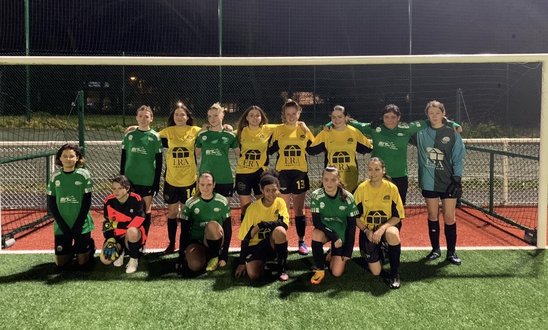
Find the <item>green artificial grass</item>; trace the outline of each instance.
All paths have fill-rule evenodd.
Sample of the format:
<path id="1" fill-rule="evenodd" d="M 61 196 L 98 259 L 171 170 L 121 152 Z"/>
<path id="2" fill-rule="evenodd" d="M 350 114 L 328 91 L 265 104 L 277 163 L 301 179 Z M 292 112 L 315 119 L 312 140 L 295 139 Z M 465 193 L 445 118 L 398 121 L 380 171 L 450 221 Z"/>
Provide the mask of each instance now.
<path id="1" fill-rule="evenodd" d="M 174 328 L 205 329 L 399 329 L 455 329 L 472 328 L 495 329 L 539 329 L 548 327 L 548 282 L 546 273 L 547 255 L 545 251 L 529 250 L 506 251 L 461 251 L 462 266 L 454 266 L 443 261 L 427 263 L 421 260 L 425 251 L 403 252 L 401 273 L 402 287 L 398 290 L 389 290 L 383 282 L 363 269 L 360 258 L 352 259 L 342 278 L 333 278 L 329 273 L 319 286 L 310 285 L 312 257 L 304 258 L 292 253 L 289 260 L 290 280 L 282 284 L 273 277 L 251 284 L 246 280 L 236 280 L 231 275 L 231 263 L 224 269 L 195 277 L 177 275 L 173 270 L 174 257 L 147 255 L 141 259 L 138 273 L 126 275 L 123 268 L 106 267 L 96 262 L 93 271 L 67 271 L 59 273 L 52 264 L 53 255 L 0 255 L 0 328 L 27 329 L 69 328 L 74 329 L 157 329 Z"/>

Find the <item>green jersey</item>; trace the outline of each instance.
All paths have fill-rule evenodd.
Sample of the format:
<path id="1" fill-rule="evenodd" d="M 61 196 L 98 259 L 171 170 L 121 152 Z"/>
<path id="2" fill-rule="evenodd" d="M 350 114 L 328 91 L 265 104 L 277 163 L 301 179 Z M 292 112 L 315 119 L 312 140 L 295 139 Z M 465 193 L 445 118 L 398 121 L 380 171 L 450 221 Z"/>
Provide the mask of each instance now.
<path id="1" fill-rule="evenodd" d="M 359 212 L 354 201 L 353 195 L 344 189 L 340 190 L 334 198 L 326 194 L 323 188 L 319 188 L 312 193 L 310 200 L 310 208 L 312 213 L 316 213 L 320 215 L 321 221 L 324 225 L 336 233 L 337 235 L 344 243 L 348 217 L 355 217 L 359 215 Z M 342 193 L 344 199 L 340 197 Z"/>
<path id="2" fill-rule="evenodd" d="M 201 148 L 201 160 L 199 170 L 200 175 L 206 171 L 212 172 L 216 183 L 221 184 L 233 184 L 233 176 L 229 159 L 229 152 L 231 148 L 238 148 L 238 142 L 234 133 L 223 130 L 221 131 L 212 131 L 208 130 L 200 133 L 196 140 L 196 148 Z"/>
<path id="3" fill-rule="evenodd" d="M 195 196 L 187 200 L 185 204 L 185 207 L 182 212 L 182 221 L 191 221 L 191 240 L 196 240 L 203 241 L 205 227 L 207 223 L 213 220 L 222 225 L 223 221 L 230 216 L 230 208 L 228 200 L 222 195 L 215 193 L 211 200 L 205 200 L 200 197 Z"/>
<path id="4" fill-rule="evenodd" d="M 162 153 L 162 144 L 158 133 L 151 129 L 147 131 L 142 131 L 137 129 L 126 134 L 122 142 L 122 148 L 126 156 L 124 171 L 125 176 L 135 185 L 152 186 L 154 182 L 156 167 L 156 154 Z"/>
<path id="5" fill-rule="evenodd" d="M 349 122 L 350 125 L 358 129 L 365 135 L 369 137 L 373 140 L 373 148 L 371 156 L 380 158 L 384 161 L 387 175 L 393 178 L 404 177 L 408 175 L 407 158 L 407 145 L 412 136 L 418 132 L 428 127 L 427 121 L 420 120 L 409 123 L 401 122 L 393 129 L 389 129 L 382 125 L 373 129 L 370 123 L 363 123 L 356 121 Z M 460 125 L 448 120 L 447 125 L 453 127 L 460 127 Z"/>
<path id="6" fill-rule="evenodd" d="M 55 197 L 57 206 L 60 214 L 67 225 L 71 228 L 74 226 L 81 208 L 83 198 L 86 193 L 91 193 L 93 185 L 89 171 L 83 168 L 77 168 L 74 172 L 66 173 L 61 169 L 53 173 L 49 182 L 47 194 Z M 89 212 L 82 228 L 82 234 L 90 232 L 94 229 L 94 222 Z M 54 235 L 62 235 L 63 231 L 58 226 L 57 222 L 54 222 Z"/>

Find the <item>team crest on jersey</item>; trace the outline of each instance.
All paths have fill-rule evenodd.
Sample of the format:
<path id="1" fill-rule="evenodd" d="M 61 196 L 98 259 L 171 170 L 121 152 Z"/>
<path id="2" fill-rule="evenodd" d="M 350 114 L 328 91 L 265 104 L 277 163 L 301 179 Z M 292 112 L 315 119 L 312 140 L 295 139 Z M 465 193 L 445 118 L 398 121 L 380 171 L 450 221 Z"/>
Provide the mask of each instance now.
<path id="1" fill-rule="evenodd" d="M 205 136 L 202 136 L 202 140 L 205 141 L 207 140 L 207 136 L 203 135 Z"/>
<path id="2" fill-rule="evenodd" d="M 300 140 L 304 140 L 305 139 L 305 135 L 300 135 L 299 138 Z"/>
<path id="3" fill-rule="evenodd" d="M 195 214 L 199 214 L 200 212 L 201 211 L 197 208 L 195 208 L 194 211 Z"/>
<path id="4" fill-rule="evenodd" d="M 134 213 L 134 209 L 131 208 L 129 211 L 130 213 Z"/>
<path id="5" fill-rule="evenodd" d="M 55 186 L 58 187 L 60 186 L 60 181 L 59 180 L 55 180 Z"/>
<path id="6" fill-rule="evenodd" d="M 340 212 L 341 211 L 345 211 L 347 207 L 343 205 L 342 205 L 340 206 L 339 207 Z"/>
<path id="7" fill-rule="evenodd" d="M 220 210 L 220 208 L 216 207 L 212 210 L 215 212 L 219 212 Z"/>
<path id="8" fill-rule="evenodd" d="M 76 181 L 73 183 L 77 186 L 83 185 L 82 184 L 82 182 L 80 181 Z"/>
<path id="9" fill-rule="evenodd" d="M 374 130 L 378 133 L 380 133 L 382 129 L 380 128 L 382 127 L 378 127 Z"/>
<path id="10" fill-rule="evenodd" d="M 405 134 L 401 132 L 400 132 L 396 134 L 398 135 L 397 136 L 401 137 L 405 136 Z"/>
<path id="11" fill-rule="evenodd" d="M 129 135 L 128 138 L 129 141 L 133 140 L 133 135 Z"/>
<path id="12" fill-rule="evenodd" d="M 352 144 L 354 141 L 354 139 L 352 138 L 348 138 L 347 141 L 348 144 Z"/>
<path id="13" fill-rule="evenodd" d="M 322 210 L 325 206 L 325 203 L 324 202 L 320 202 L 319 206 Z"/>
<path id="14" fill-rule="evenodd" d="M 448 136 L 444 137 L 443 137 L 441 141 L 442 144 L 446 144 L 450 142 L 451 141 L 450 137 L 446 137 Z"/>
<path id="15" fill-rule="evenodd" d="M 386 195 L 383 197 L 383 200 L 387 201 L 385 200 L 390 200 L 390 195 Z"/>
<path id="16" fill-rule="evenodd" d="M 148 141 L 151 141 L 152 143 L 153 139 L 153 138 L 149 136 L 148 139 Z"/>
<path id="17" fill-rule="evenodd" d="M 56 248 L 57 253 L 58 252 L 62 252 L 63 250 L 63 246 L 62 245 L 58 245 Z"/>

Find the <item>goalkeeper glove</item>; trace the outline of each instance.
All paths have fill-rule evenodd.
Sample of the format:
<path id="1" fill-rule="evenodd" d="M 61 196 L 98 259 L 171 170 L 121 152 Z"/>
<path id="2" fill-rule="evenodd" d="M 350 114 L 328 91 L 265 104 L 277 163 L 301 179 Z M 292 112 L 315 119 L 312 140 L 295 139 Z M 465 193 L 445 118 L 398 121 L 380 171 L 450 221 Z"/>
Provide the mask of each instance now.
<path id="1" fill-rule="evenodd" d="M 452 181 L 449 185 L 446 191 L 450 198 L 460 198 L 462 195 L 462 190 L 461 177 L 457 176 L 452 176 Z"/>
<path id="2" fill-rule="evenodd" d="M 105 259 L 108 260 L 114 261 L 115 260 L 119 257 L 119 254 L 115 238 L 110 238 L 108 239 L 107 239 L 103 248 L 102 253 Z"/>
<path id="3" fill-rule="evenodd" d="M 103 223 L 103 232 L 107 232 L 116 229 L 118 226 L 118 222 L 116 221 L 112 221 L 109 219 L 105 219 L 105 220 Z"/>

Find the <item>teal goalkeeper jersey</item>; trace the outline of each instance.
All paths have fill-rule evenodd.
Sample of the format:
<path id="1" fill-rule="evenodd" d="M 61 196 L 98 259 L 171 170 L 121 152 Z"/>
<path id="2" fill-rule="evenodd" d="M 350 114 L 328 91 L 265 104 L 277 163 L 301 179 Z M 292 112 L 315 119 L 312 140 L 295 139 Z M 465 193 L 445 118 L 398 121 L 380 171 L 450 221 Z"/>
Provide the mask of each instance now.
<path id="1" fill-rule="evenodd" d="M 452 176 L 462 177 L 465 148 L 461 136 L 451 128 L 444 126 L 437 129 L 429 127 L 417 133 L 417 146 L 419 165 L 419 186 L 424 190 L 440 192 L 446 192 L 448 187 L 452 182 Z"/>
<path id="2" fill-rule="evenodd" d="M 191 240 L 196 240 L 203 241 L 205 227 L 207 223 L 213 220 L 222 225 L 224 220 L 230 216 L 230 207 L 227 199 L 222 195 L 215 193 L 213 198 L 210 200 L 205 200 L 199 197 L 195 196 L 187 200 L 185 204 L 185 207 L 182 212 L 182 221 L 191 221 Z"/>
<path id="3" fill-rule="evenodd" d="M 201 148 L 201 160 L 199 170 L 200 175 L 206 171 L 208 171 L 212 173 L 217 184 L 233 184 L 233 176 L 229 159 L 229 155 L 230 149 L 238 148 L 238 142 L 235 135 L 231 132 L 225 131 L 212 131 L 208 130 L 200 133 L 196 139 L 196 148 Z"/>
<path id="4" fill-rule="evenodd" d="M 325 226 L 334 231 L 341 240 L 345 243 L 345 233 L 347 226 L 347 217 L 356 217 L 359 213 L 352 194 L 345 190 L 341 190 L 335 197 L 331 197 L 326 194 L 323 188 L 319 188 L 311 194 L 310 203 L 310 208 L 312 213 L 317 213 L 320 215 L 321 221 Z M 340 194 L 344 194 L 344 200 L 342 199 Z"/>

